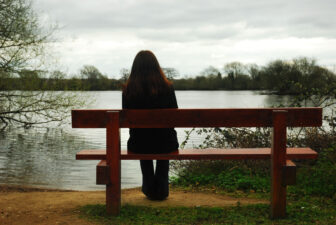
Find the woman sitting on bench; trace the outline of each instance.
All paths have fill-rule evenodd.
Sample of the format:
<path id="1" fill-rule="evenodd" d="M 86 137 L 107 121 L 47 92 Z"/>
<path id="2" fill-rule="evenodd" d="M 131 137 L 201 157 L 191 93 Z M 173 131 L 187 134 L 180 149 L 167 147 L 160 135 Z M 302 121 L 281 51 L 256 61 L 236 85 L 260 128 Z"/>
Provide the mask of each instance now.
<path id="1" fill-rule="evenodd" d="M 134 60 L 129 78 L 123 88 L 122 99 L 122 109 L 153 109 L 178 108 L 174 90 L 171 82 L 167 80 L 154 54 L 150 51 L 140 51 L 136 56 Z M 130 128 L 130 137 L 127 143 L 128 150 L 132 152 L 146 154 L 165 153 L 172 152 L 178 149 L 178 140 L 174 128 Z M 154 169 L 153 160 L 140 160 L 140 164 L 143 177 L 142 182 L 142 191 L 150 200 L 163 200 L 169 196 L 169 184 L 168 180 L 169 160 L 157 160 L 155 172 Z"/>

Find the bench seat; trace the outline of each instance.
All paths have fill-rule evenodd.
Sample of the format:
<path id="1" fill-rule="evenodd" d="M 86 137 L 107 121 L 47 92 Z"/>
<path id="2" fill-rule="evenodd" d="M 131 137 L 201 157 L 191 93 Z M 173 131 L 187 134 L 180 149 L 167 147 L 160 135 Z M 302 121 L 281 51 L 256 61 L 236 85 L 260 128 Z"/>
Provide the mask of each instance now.
<path id="1" fill-rule="evenodd" d="M 240 149 L 189 149 L 176 151 L 171 153 L 161 154 L 138 154 L 130 152 L 126 150 L 121 150 L 121 160 L 140 160 L 138 159 L 147 160 L 151 159 L 166 160 L 224 160 L 233 159 L 231 160 L 240 159 L 271 159 L 271 148 L 242 148 Z M 295 159 L 315 159 L 319 155 L 315 151 L 310 148 L 287 148 L 287 155 L 286 159 L 290 160 Z M 106 160 L 106 150 L 82 150 L 76 154 L 76 160 Z"/>

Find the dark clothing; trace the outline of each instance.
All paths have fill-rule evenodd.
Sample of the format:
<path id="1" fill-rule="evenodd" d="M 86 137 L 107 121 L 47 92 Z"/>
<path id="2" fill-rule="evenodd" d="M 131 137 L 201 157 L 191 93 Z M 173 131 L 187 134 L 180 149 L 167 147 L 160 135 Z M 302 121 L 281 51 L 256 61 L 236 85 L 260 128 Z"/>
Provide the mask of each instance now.
<path id="1" fill-rule="evenodd" d="M 169 191 L 169 175 L 168 177 L 169 169 L 169 160 L 157 160 L 156 163 L 156 169 L 154 173 L 154 169 L 153 160 L 140 160 L 140 164 L 142 173 L 143 174 L 142 185 L 142 192 L 149 198 L 153 200 L 162 200 L 169 196 Z"/>
<path id="2" fill-rule="evenodd" d="M 130 137 L 127 143 L 128 150 L 138 153 L 166 153 L 174 151 L 178 149 L 178 142 L 176 132 L 173 128 L 130 128 Z M 168 183 L 169 164 L 169 160 L 157 160 L 155 172 L 154 169 L 153 160 L 140 160 L 141 171 L 143 175 L 142 186 L 142 192 L 149 198 L 153 200 L 162 200 L 169 196 L 169 181 Z M 158 95 L 154 97 L 150 95 L 142 96 L 137 96 L 129 100 L 123 93 L 122 100 L 122 109 L 155 109 L 174 108 L 178 108 L 175 93 L 172 86 L 169 91 L 169 92 Z"/>
<path id="3" fill-rule="evenodd" d="M 174 151 L 178 149 L 178 142 L 176 132 L 173 128 L 130 128 L 129 135 L 130 133 L 130 137 L 127 143 L 128 150 L 138 153 L 166 153 Z M 123 109 L 155 109 L 174 108 L 178 108 L 175 94 L 173 88 L 171 87 L 168 93 L 158 95 L 154 97 L 142 96 L 138 96 L 129 100 L 123 95 L 122 98 L 122 105 Z"/>

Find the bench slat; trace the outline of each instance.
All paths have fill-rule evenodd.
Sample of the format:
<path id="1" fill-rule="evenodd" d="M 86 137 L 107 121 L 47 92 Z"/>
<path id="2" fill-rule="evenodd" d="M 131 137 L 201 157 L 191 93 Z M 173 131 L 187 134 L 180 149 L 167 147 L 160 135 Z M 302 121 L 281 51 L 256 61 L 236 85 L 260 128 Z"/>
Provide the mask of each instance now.
<path id="1" fill-rule="evenodd" d="M 146 128 L 189 127 L 272 127 L 272 113 L 275 108 L 245 108 L 243 109 L 178 109 L 126 110 L 112 110 L 113 111 L 120 111 L 120 128 Z M 299 127 L 322 126 L 322 108 L 276 108 L 276 110 L 284 110 L 288 111 L 287 116 L 287 126 L 292 127 Z M 106 112 L 110 110 L 72 110 L 72 128 L 105 128 L 107 119 Z"/>
<path id="2" fill-rule="evenodd" d="M 138 159 L 147 160 L 151 159 L 166 160 L 213 160 L 236 159 L 270 159 L 271 153 L 271 148 L 244 148 L 242 149 L 189 149 L 177 151 L 172 153 L 164 154 L 139 154 L 127 152 L 127 150 L 121 150 L 121 159 L 124 160 L 140 160 Z M 287 160 L 296 159 L 313 159 L 317 158 L 318 153 L 310 148 L 287 148 Z M 82 150 L 76 154 L 76 160 L 106 160 L 106 150 Z"/>

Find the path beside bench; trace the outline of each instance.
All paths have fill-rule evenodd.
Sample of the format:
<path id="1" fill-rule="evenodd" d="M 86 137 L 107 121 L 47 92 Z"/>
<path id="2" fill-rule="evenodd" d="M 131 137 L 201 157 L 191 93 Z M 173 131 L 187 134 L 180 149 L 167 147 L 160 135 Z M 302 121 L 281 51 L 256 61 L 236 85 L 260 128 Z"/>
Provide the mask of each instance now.
<path id="1" fill-rule="evenodd" d="M 105 204 L 105 191 L 68 191 L 30 188 L 0 186 L 0 224 L 6 225 L 7 224 L 26 224 L 68 224 L 77 225 L 96 224 L 91 221 L 79 218 L 80 212 L 76 209 L 80 206 L 91 204 Z M 184 206 L 188 207 L 203 206 L 215 206 L 219 207 L 232 206 L 236 206 L 238 201 L 241 205 L 248 204 L 262 203 L 269 204 L 269 201 L 260 199 L 244 198 L 234 198 L 218 194 L 195 192 L 188 192 L 171 189 L 171 194 L 166 201 L 151 201 L 145 198 L 138 187 L 131 189 L 126 189 L 122 190 L 122 204 L 126 204 L 159 207 L 165 207 Z"/>

